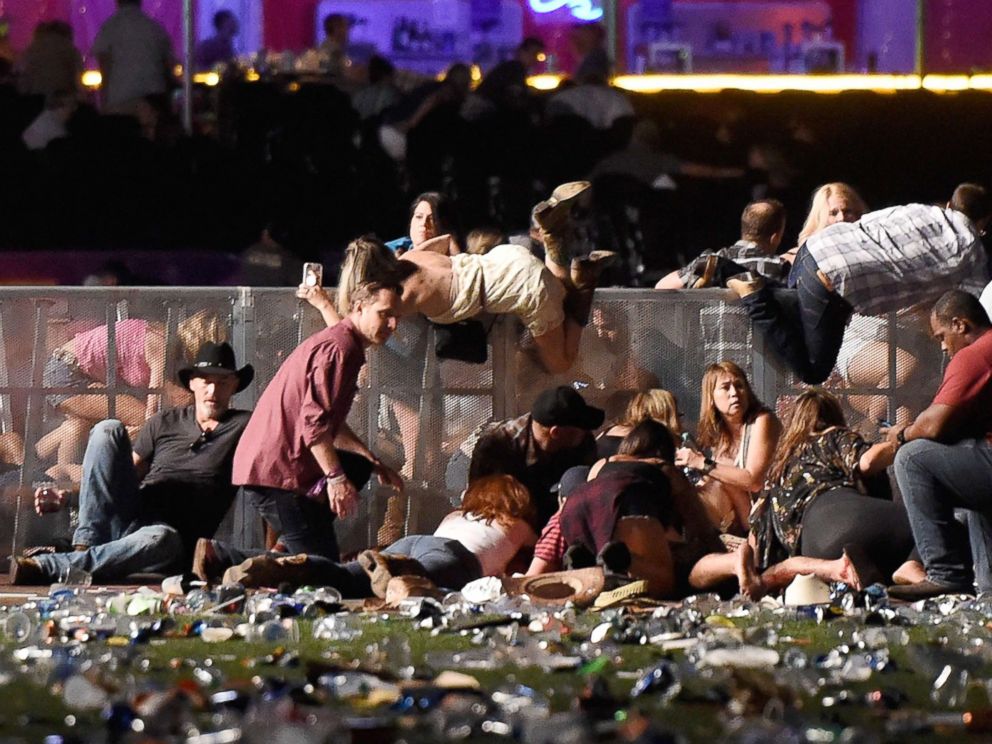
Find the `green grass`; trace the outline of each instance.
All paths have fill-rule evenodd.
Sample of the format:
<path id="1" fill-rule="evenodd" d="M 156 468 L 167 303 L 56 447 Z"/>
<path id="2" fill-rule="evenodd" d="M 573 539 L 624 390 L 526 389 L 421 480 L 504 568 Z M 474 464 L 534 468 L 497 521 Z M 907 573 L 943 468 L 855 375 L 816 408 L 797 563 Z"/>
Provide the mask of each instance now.
<path id="1" fill-rule="evenodd" d="M 213 645 L 196 638 L 153 639 L 150 643 L 112 650 L 103 640 L 84 644 L 84 654 L 109 681 L 130 672 L 143 681 L 169 688 L 183 680 L 196 681 L 196 668 L 206 665 L 221 673 L 224 683 L 205 686 L 207 694 L 229 686 L 251 687 L 253 678 L 278 677 L 293 683 L 304 682 L 309 664 L 331 664 L 376 669 L 375 657 L 368 650 L 391 637 L 404 636 L 409 642 L 412 660 L 419 673 L 430 673 L 424 662 L 427 652 L 457 652 L 475 648 L 472 632 L 436 634 L 412 627 L 411 620 L 398 618 L 365 623 L 362 637 L 345 643 L 313 640 L 311 620 L 300 620 L 300 642 L 285 645 L 289 655 L 276 660 L 273 654 L 277 645 L 233 640 Z M 680 698 L 666 707 L 651 693 L 631 702 L 627 696 L 634 681 L 630 672 L 647 667 L 666 657 L 656 646 L 625 644 L 601 673 L 622 708 L 632 707 L 681 732 L 694 741 L 713 741 L 723 730 L 723 704 L 705 701 L 714 688 L 725 690 L 735 686 L 752 691 L 752 708 L 759 711 L 766 695 L 775 693 L 770 674 L 758 672 L 716 675 L 716 680 L 687 679 Z M 931 673 L 914 667 L 906 648 L 890 648 L 894 669 L 873 673 L 868 681 L 848 684 L 809 695 L 798 693 L 795 703 L 804 718 L 836 731 L 847 725 L 866 726 L 884 736 L 884 720 L 879 711 L 859 702 L 868 691 L 884 688 L 899 690 L 908 697 L 907 707 L 929 711 L 934 707 L 930 700 Z M 71 711 L 44 685 L 45 674 L 29 671 L 0 689 L 0 734 L 35 741 L 49 733 L 74 731 L 81 735 L 103 727 L 99 714 Z M 589 679 L 577 671 L 545 672 L 538 668 L 507 665 L 494 670 L 466 670 L 488 691 L 514 683 L 530 686 L 549 698 L 553 710 L 568 710 Z M 839 644 L 838 632 L 850 623 L 816 625 L 813 621 L 786 621 L 777 629 L 781 640 L 777 647 L 781 653 L 791 647 L 800 648 L 811 660 Z M 588 612 L 580 616 L 571 635 L 556 647 L 571 653 L 603 618 Z M 910 646 L 929 646 L 940 632 L 925 628 L 910 628 Z M 855 703 L 823 707 L 823 694 L 835 694 L 845 688 Z M 987 706 L 983 690 L 971 689 L 966 704 Z M 986 664 L 973 674 L 973 678 L 989 679 L 992 671 Z M 3 647 L 4 669 L 9 661 L 12 646 Z M 129 660 L 114 669 L 111 657 Z M 988 639 L 988 630 L 981 628 L 973 634 Z M 66 716 L 75 716 L 76 726 L 67 727 Z M 746 621 L 734 620 L 743 631 L 750 627 Z M 674 652 L 668 658 L 681 659 Z"/>

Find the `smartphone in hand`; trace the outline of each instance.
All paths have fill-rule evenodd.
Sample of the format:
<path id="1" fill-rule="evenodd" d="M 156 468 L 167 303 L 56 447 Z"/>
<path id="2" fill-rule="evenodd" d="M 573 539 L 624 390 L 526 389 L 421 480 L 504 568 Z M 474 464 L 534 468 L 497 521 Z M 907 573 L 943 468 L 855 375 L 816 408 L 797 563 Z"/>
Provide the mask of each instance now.
<path id="1" fill-rule="evenodd" d="M 306 287 L 318 287 L 322 286 L 323 265 L 319 263 L 308 263 L 303 264 L 303 274 L 301 284 Z"/>

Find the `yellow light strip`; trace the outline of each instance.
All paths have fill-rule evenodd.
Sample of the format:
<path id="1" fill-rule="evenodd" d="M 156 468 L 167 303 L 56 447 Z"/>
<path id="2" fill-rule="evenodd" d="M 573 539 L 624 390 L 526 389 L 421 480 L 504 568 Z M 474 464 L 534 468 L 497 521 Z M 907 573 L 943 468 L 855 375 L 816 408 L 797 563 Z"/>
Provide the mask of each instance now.
<path id="1" fill-rule="evenodd" d="M 922 89 L 939 93 L 973 90 L 992 91 L 992 74 L 960 75 L 927 75 L 921 79 L 918 75 L 747 75 L 724 74 L 649 74 L 616 76 L 612 84 L 627 91 L 642 93 L 655 93 L 663 91 L 676 91 L 715 92 L 725 90 L 740 90 L 765 93 L 775 93 L 787 90 L 795 90 L 829 94 L 855 90 L 881 92 Z M 545 91 L 557 88 L 565 76 L 554 74 L 543 74 L 529 77 L 528 84 L 535 89 Z M 102 76 L 99 70 L 87 70 L 82 75 L 82 85 L 95 90 L 102 85 Z M 194 82 L 211 87 L 219 85 L 220 77 L 215 71 L 194 74 Z M 249 70 L 244 78 L 251 83 L 261 78 L 255 70 Z"/>
<path id="2" fill-rule="evenodd" d="M 924 89 L 934 92 L 952 92 L 968 90 L 992 90 L 992 75 L 928 75 L 923 78 L 914 74 L 899 75 L 865 74 L 815 75 L 681 74 L 647 74 L 643 75 L 623 75 L 613 78 L 613 85 L 632 92 L 649 93 L 673 91 L 715 92 L 725 90 L 740 90 L 765 93 L 775 93 L 787 90 L 794 90 L 830 94 L 848 91 L 862 91 L 887 92 Z M 554 90 L 565 76 L 551 74 L 528 77 L 528 83 L 537 90 Z"/>
<path id="3" fill-rule="evenodd" d="M 81 80 L 84 87 L 91 88 L 99 88 L 102 84 L 102 73 L 98 70 L 88 70 L 82 73 Z M 206 72 L 202 73 L 196 73 L 192 79 L 196 83 L 212 87 L 218 85 L 220 81 L 220 77 L 218 73 L 214 72 Z M 249 71 L 245 78 L 251 81 L 254 74 L 254 80 L 260 79 L 255 71 Z"/>
<path id="4" fill-rule="evenodd" d="M 920 88 L 920 77 L 915 75 L 752 75 L 729 74 L 671 75 L 656 75 L 618 76 L 613 81 L 616 86 L 634 92 L 650 93 L 665 90 L 688 90 L 701 92 L 716 91 L 731 89 L 758 92 L 779 92 L 785 90 L 796 90 L 825 93 L 835 93 L 848 90 L 912 90 Z"/>
<path id="5" fill-rule="evenodd" d="M 940 92 L 968 90 L 970 86 L 970 78 L 965 75 L 926 75 L 922 81 L 922 87 L 928 90 Z"/>

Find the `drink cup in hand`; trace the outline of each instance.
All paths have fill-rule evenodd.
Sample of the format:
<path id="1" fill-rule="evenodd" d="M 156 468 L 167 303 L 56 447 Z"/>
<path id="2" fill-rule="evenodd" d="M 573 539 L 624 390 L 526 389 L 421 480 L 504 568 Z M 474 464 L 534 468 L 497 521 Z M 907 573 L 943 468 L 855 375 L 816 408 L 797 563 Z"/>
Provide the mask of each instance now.
<path id="1" fill-rule="evenodd" d="M 34 499 L 34 504 L 35 510 L 38 515 L 42 515 L 59 511 L 64 507 L 66 493 L 63 489 L 56 488 L 54 484 L 46 484 L 40 486 L 35 490 Z"/>

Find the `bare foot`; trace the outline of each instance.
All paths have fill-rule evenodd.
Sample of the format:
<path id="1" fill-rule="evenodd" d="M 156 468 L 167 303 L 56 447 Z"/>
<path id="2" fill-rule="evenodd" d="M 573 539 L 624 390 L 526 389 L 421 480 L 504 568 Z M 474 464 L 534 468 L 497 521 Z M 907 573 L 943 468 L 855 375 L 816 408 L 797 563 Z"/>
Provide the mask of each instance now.
<path id="1" fill-rule="evenodd" d="M 735 571 L 739 584 L 741 594 L 752 600 L 758 600 L 767 592 L 760 576 L 757 572 L 754 563 L 754 553 L 750 543 L 744 542 L 738 548 L 735 555 Z"/>
<path id="2" fill-rule="evenodd" d="M 918 583 L 926 580 L 927 576 L 923 564 L 917 561 L 909 560 L 902 564 L 893 574 L 892 578 L 896 585 L 906 585 Z"/>
<path id="3" fill-rule="evenodd" d="M 861 579 L 853 562 L 845 550 L 841 557 L 834 562 L 836 568 L 832 580 L 846 583 L 859 592 L 862 588 Z"/>

